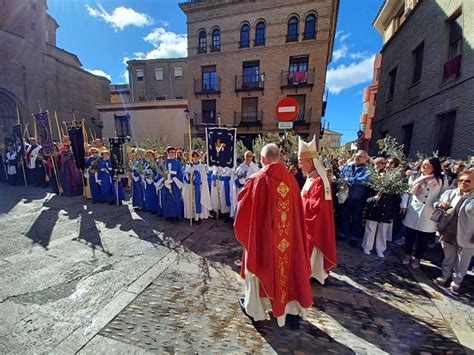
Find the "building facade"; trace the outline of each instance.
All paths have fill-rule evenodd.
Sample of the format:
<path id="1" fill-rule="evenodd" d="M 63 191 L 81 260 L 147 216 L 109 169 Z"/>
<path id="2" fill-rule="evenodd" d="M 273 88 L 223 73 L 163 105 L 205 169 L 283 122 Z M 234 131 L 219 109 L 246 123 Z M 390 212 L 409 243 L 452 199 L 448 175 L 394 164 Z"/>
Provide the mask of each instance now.
<path id="1" fill-rule="evenodd" d="M 187 73 L 187 62 L 185 58 L 178 58 L 176 59 L 160 59 L 138 60 L 132 60 L 127 62 L 128 67 L 131 98 L 133 102 L 162 100 L 173 99 L 185 99 L 187 96 L 187 86 L 188 82 Z"/>
<path id="2" fill-rule="evenodd" d="M 413 157 L 419 152 L 427 154 L 437 151 L 439 156 L 450 156 L 454 158 L 464 158 L 474 154 L 474 142 L 471 131 L 474 126 L 474 0 L 385 0 L 374 22 L 374 27 L 384 39 L 377 101 L 372 130 L 371 151 L 375 154 L 377 140 L 389 134 L 397 138 L 404 146 L 406 155 Z"/>
<path id="3" fill-rule="evenodd" d="M 131 98 L 129 86 L 128 84 L 112 84 L 109 86 L 110 90 L 110 103 L 114 103 L 112 104 L 119 103 L 117 104 L 123 103 L 127 103 L 131 102 Z"/>
<path id="4" fill-rule="evenodd" d="M 325 106 L 323 99 L 327 66 L 331 59 L 339 0 L 306 1 L 302 0 L 223 1 L 213 0 L 193 1 L 180 3 L 181 8 L 187 16 L 188 50 L 188 98 L 195 134 L 203 134 L 205 126 L 219 124 L 238 127 L 238 136 L 249 148 L 257 134 L 277 131 L 276 106 L 279 100 L 289 95 L 298 101 L 300 109 L 293 128 L 298 134 L 319 136 L 321 119 Z"/>
<path id="5" fill-rule="evenodd" d="M 328 128 L 324 128 L 324 132 L 321 139 L 320 138 L 319 151 L 321 152 L 325 150 L 331 150 L 339 148 L 341 145 L 341 137 L 344 135 L 338 132 L 332 131 Z"/>
<path id="6" fill-rule="evenodd" d="M 174 100 L 159 100 L 143 102 L 115 103 L 97 105 L 97 108 L 100 113 L 100 118 L 103 123 L 103 136 L 108 137 L 119 136 L 123 137 L 128 136 L 133 138 L 134 142 L 139 143 L 148 139 L 158 138 L 156 137 L 166 138 L 167 143 L 177 146 L 186 146 L 187 141 L 188 123 L 185 112 L 189 102 L 185 99 L 176 99 Z"/>
<path id="7" fill-rule="evenodd" d="M 106 78 L 94 75 L 84 70 L 77 56 L 56 46 L 56 31 L 59 26 L 55 20 L 47 14 L 47 0 L 2 0 L 0 6 L 0 129 L 5 133 L 10 131 L 12 126 L 17 123 L 17 106 L 20 112 L 22 124 L 30 123 L 30 134 L 33 133 L 32 114 L 42 110 L 47 110 L 51 113 L 56 111 L 62 121 L 72 120 L 74 112 L 78 119 L 88 119 L 90 128 L 95 126 L 91 123 L 98 122 L 99 114 L 94 104 L 109 102 L 109 82 Z M 54 130 L 53 134 L 56 139 L 58 134 Z M 96 133 L 101 134 L 98 128 Z"/>
<path id="8" fill-rule="evenodd" d="M 360 120 L 358 143 L 358 148 L 368 151 L 369 149 L 369 144 L 371 140 L 372 136 L 372 128 L 373 122 L 375 115 L 375 110 L 378 91 L 380 70 L 381 66 L 381 54 L 377 53 L 375 57 L 374 63 L 373 76 L 372 81 L 370 85 L 364 89 L 363 94 L 363 105 L 362 114 Z"/>

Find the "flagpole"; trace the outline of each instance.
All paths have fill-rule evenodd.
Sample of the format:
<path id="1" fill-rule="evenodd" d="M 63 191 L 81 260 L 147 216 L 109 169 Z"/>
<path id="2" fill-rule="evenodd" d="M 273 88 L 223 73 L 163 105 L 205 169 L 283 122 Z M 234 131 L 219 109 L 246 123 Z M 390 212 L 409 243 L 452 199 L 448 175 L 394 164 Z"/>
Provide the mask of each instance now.
<path id="1" fill-rule="evenodd" d="M 192 227 L 193 219 L 194 204 L 193 193 L 193 173 L 192 169 L 193 165 L 192 158 L 192 138 L 191 121 L 189 115 L 189 110 L 186 110 L 185 112 L 188 123 L 189 145 L 189 158 L 188 158 L 190 166 L 189 176 L 190 184 L 190 227 Z"/>
<path id="2" fill-rule="evenodd" d="M 21 158 L 21 163 L 23 174 L 24 179 L 25 187 L 28 187 L 26 174 L 24 160 L 26 158 L 24 154 Z M 17 119 L 20 131 L 20 135 L 21 133 L 21 123 L 20 116 L 19 105 L 17 104 L 16 103 Z M 22 140 L 20 143 L 22 147 L 24 147 L 24 143 Z M 26 152 L 23 148 L 23 150 L 26 155 Z M 15 140 L 16 142 L 16 138 L 15 136 Z M 16 152 L 17 154 L 19 153 L 17 152 Z"/>
<path id="3" fill-rule="evenodd" d="M 54 113 L 57 129 L 58 133 L 58 137 L 59 141 L 62 141 L 62 133 L 60 127 L 58 116 L 56 111 L 54 111 Z"/>
<path id="4" fill-rule="evenodd" d="M 59 194 L 61 197 L 62 195 L 63 188 L 62 188 L 58 172 L 58 167 L 54 159 L 54 146 L 53 148 L 53 152 L 51 157 L 52 161 L 53 169 L 55 173 L 55 176 L 58 188 Z M 48 111 L 46 111 L 46 116 L 47 114 L 49 128 L 51 136 L 52 138 L 52 134 L 51 121 L 50 116 Z"/>

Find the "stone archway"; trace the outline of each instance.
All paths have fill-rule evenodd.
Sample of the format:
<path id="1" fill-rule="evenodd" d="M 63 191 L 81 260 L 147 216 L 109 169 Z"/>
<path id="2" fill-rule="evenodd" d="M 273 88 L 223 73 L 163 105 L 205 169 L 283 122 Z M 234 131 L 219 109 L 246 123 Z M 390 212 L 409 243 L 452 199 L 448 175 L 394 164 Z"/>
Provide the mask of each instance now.
<path id="1" fill-rule="evenodd" d="M 0 131 L 4 134 L 12 131 L 13 125 L 17 124 L 17 110 L 16 112 L 17 102 L 14 96 L 6 90 L 0 88 Z"/>

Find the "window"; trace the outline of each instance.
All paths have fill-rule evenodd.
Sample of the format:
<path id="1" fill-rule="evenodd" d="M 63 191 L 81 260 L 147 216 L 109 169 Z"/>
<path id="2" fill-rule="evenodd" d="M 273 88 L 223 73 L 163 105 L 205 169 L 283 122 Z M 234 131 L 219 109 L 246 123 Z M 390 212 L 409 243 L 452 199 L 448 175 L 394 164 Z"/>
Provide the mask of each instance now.
<path id="1" fill-rule="evenodd" d="M 214 29 L 212 32 L 212 44 L 211 51 L 220 51 L 221 46 L 220 37 L 220 33 L 219 29 Z"/>
<path id="2" fill-rule="evenodd" d="M 207 35 L 205 30 L 201 30 L 199 33 L 198 38 L 198 53 L 206 53 L 207 51 Z"/>
<path id="3" fill-rule="evenodd" d="M 412 82 L 413 83 L 420 81 L 421 77 L 423 62 L 424 46 L 424 42 L 422 42 L 412 53 L 414 68 Z"/>
<path id="4" fill-rule="evenodd" d="M 316 38 L 316 16 L 313 14 L 311 14 L 306 17 L 305 22 L 303 38 L 303 40 L 313 39 Z"/>
<path id="5" fill-rule="evenodd" d="M 32 32 L 35 32 L 36 30 L 36 23 L 31 22 L 33 23 L 30 24 L 30 28 Z"/>
<path id="6" fill-rule="evenodd" d="M 288 22 L 287 37 L 287 42 L 291 42 L 298 41 L 298 31 L 299 21 L 297 17 L 295 16 L 294 16 L 290 18 Z"/>
<path id="7" fill-rule="evenodd" d="M 463 18 L 462 14 L 458 15 L 449 22 L 449 54 L 448 59 L 452 59 L 456 57 L 461 54 L 462 41 L 463 35 Z"/>
<path id="8" fill-rule="evenodd" d="M 402 126 L 403 136 L 403 151 L 406 157 L 407 156 L 408 156 L 410 152 L 410 148 L 412 139 L 414 124 L 413 123 Z"/>
<path id="9" fill-rule="evenodd" d="M 262 21 L 261 21 L 257 23 L 255 33 L 255 46 L 261 46 L 265 45 L 265 32 L 266 26 L 264 22 Z"/>
<path id="10" fill-rule="evenodd" d="M 239 48 L 246 48 L 250 47 L 250 28 L 248 24 L 244 24 L 241 28 L 240 33 L 240 37 Z"/>
<path id="11" fill-rule="evenodd" d="M 129 114 L 125 115 L 114 115 L 115 119 L 115 130 L 118 137 L 122 137 L 131 136 L 130 125 L 130 118 Z"/>
<path id="12" fill-rule="evenodd" d="M 45 32 L 45 42 L 48 43 L 49 43 L 49 32 L 47 29 Z"/>
<path id="13" fill-rule="evenodd" d="M 242 88 L 245 89 L 254 88 L 258 88 L 259 84 L 259 78 L 260 72 L 259 65 L 259 61 L 252 61 L 248 62 L 243 62 L 243 73 Z"/>
<path id="14" fill-rule="evenodd" d="M 203 100 L 202 103 L 202 123 L 205 124 L 215 124 L 216 122 L 216 100 Z"/>
<path id="15" fill-rule="evenodd" d="M 299 110 L 298 115 L 295 120 L 295 122 L 301 122 L 305 121 L 305 107 L 306 95 L 291 95 L 287 97 L 291 97 L 293 98 L 298 102 L 299 106 Z"/>
<path id="16" fill-rule="evenodd" d="M 218 81 L 216 70 L 216 66 L 212 65 L 214 66 L 204 66 L 201 68 L 202 74 L 202 91 L 206 92 L 207 91 L 214 91 L 218 90 L 217 79 Z"/>
<path id="17" fill-rule="evenodd" d="M 395 88 L 396 78 L 397 72 L 397 68 L 394 68 L 389 74 L 389 78 L 390 82 L 389 89 L 388 98 L 386 99 L 390 100 L 393 99 Z"/>
<path id="18" fill-rule="evenodd" d="M 456 111 L 451 111 L 438 116 L 437 127 L 437 140 L 436 149 L 438 152 L 438 156 L 449 156 L 451 153 L 451 149 L 456 115 Z"/>
<path id="19" fill-rule="evenodd" d="M 254 97 L 256 98 L 242 98 L 241 105 L 241 118 L 242 122 L 257 122 L 258 120 L 258 98 Z"/>
<path id="20" fill-rule="evenodd" d="M 448 22 L 449 30 L 449 44 L 448 61 L 444 65 L 443 80 L 447 80 L 459 76 L 461 67 L 462 37 L 463 39 L 463 17 L 462 12 Z"/>
<path id="21" fill-rule="evenodd" d="M 308 77 L 308 66 L 309 56 L 298 56 L 296 57 L 290 57 L 289 64 L 288 84 L 303 84 L 307 83 Z"/>
<path id="22" fill-rule="evenodd" d="M 137 81 L 144 81 L 144 70 L 142 69 L 136 69 L 136 77 Z"/>
<path id="23" fill-rule="evenodd" d="M 163 79 L 163 68 L 155 68 L 155 80 L 160 81 L 164 80 Z"/>
<path id="24" fill-rule="evenodd" d="M 182 67 L 178 67 L 174 68 L 174 79 L 177 80 L 182 80 L 183 76 L 183 74 Z"/>

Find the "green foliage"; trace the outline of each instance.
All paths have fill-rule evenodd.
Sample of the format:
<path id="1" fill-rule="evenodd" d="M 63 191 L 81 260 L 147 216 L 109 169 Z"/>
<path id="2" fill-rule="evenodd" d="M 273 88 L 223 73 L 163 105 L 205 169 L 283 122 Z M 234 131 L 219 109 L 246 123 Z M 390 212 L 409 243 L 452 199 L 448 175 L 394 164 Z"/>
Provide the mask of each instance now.
<path id="1" fill-rule="evenodd" d="M 238 160 L 239 158 L 243 160 L 244 159 L 244 155 L 245 153 L 248 149 L 245 145 L 241 140 L 237 140 L 236 145 L 236 155 Z"/>
<path id="2" fill-rule="evenodd" d="M 206 153 L 206 140 L 202 138 L 197 137 L 192 139 L 192 146 L 193 150 L 195 150 L 201 153 L 202 155 L 205 151 Z"/>
<path id="3" fill-rule="evenodd" d="M 369 181 L 367 185 L 379 194 L 385 193 L 386 194 L 403 194 L 409 191 L 409 186 L 407 180 L 402 177 L 402 173 L 397 169 L 386 169 L 383 173 L 379 173 L 372 164 L 367 164 L 367 169 L 369 176 Z"/>
<path id="4" fill-rule="evenodd" d="M 402 162 L 407 160 L 405 155 L 403 151 L 404 145 L 399 145 L 395 137 L 388 135 L 383 139 L 376 141 L 379 146 L 379 154 L 392 157 L 396 157 L 397 158 Z"/>

